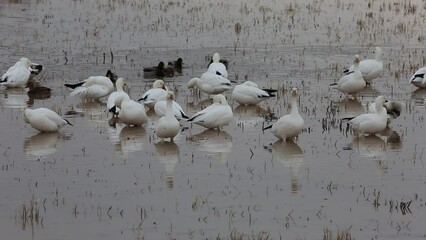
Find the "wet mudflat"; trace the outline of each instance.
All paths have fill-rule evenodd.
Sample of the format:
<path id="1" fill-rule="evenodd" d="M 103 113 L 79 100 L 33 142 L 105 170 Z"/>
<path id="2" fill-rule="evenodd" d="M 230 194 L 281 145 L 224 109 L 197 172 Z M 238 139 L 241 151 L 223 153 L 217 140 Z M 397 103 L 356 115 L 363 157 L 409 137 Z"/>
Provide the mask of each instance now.
<path id="1" fill-rule="evenodd" d="M 46 68 L 33 80 L 52 89 L 50 95 L 30 95 L 27 89 L 0 89 L 0 200 L 0 231 L 5 239 L 241 239 L 329 239 L 342 232 L 356 239 L 420 239 L 426 235 L 424 146 L 426 141 L 424 123 L 426 91 L 417 89 L 407 82 L 415 70 L 425 65 L 425 36 L 423 32 L 426 5 L 420 1 L 298 1 L 279 3 L 274 1 L 252 2 L 162 1 L 0 1 L 0 69 L 2 73 L 23 55 Z M 230 98 L 230 91 L 225 94 L 234 111 L 234 120 L 220 132 L 208 130 L 182 122 L 184 129 L 172 144 L 159 142 L 154 133 L 156 115 L 148 111 L 149 121 L 140 128 L 129 128 L 119 123 L 113 124 L 104 99 L 100 102 L 84 102 L 70 95 L 62 84 L 85 79 L 92 75 L 104 75 L 109 68 L 128 81 L 131 98 L 137 99 L 151 87 L 153 80 L 143 76 L 143 67 L 183 58 L 185 66 L 181 74 L 164 80 L 176 93 L 178 101 L 189 116 L 211 103 L 207 95 L 186 88 L 187 80 L 202 75 L 214 51 L 229 60 L 230 79 L 240 83 L 250 79 L 263 87 L 279 89 L 277 97 L 249 107 L 240 106 Z M 341 119 L 365 112 L 366 106 L 379 95 L 403 102 L 404 110 L 385 132 L 378 136 L 356 137 Z M 374 46 L 383 47 L 384 72 L 353 101 L 328 86 L 340 78 L 345 67 L 351 64 L 355 54 L 372 59 Z M 299 109 L 305 121 L 305 129 L 294 142 L 279 142 L 270 131 L 261 129 L 272 119 L 288 112 L 289 89 L 297 86 L 300 91 Z M 57 110 L 74 125 L 63 128 L 58 133 L 42 134 L 25 124 L 20 111 L 24 108 L 46 107 Z"/>

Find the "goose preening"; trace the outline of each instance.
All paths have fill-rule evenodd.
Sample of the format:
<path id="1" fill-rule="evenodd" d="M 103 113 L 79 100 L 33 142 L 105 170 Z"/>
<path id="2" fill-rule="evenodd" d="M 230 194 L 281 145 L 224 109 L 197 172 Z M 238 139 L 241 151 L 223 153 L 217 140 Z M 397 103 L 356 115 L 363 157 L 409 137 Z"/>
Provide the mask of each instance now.
<path id="1" fill-rule="evenodd" d="M 386 128 L 387 124 L 387 119 L 388 117 L 386 109 L 384 106 L 386 100 L 384 96 L 381 95 L 376 98 L 375 103 L 375 113 L 368 113 L 362 114 L 354 118 L 344 118 L 346 119 L 350 119 L 349 123 L 352 125 L 353 129 L 361 135 L 369 135 L 376 134 L 382 132 Z"/>
<path id="2" fill-rule="evenodd" d="M 340 78 L 338 82 L 336 83 L 331 84 L 330 86 L 337 86 L 337 89 L 346 94 L 354 96 L 359 92 L 365 88 L 366 84 L 365 80 L 364 80 L 360 71 L 359 65 L 360 61 L 358 55 L 355 55 L 354 60 L 354 66 L 353 71 L 352 71 Z"/>
<path id="3" fill-rule="evenodd" d="M 217 94 L 222 93 L 232 88 L 231 83 L 231 81 L 224 77 L 208 71 L 204 73 L 203 73 L 200 78 L 192 78 L 187 84 L 187 88 L 192 88 L 196 87 L 203 92 L 207 93 L 208 94 Z"/>
<path id="4" fill-rule="evenodd" d="M 87 100 L 97 100 L 110 94 L 114 89 L 114 83 L 116 82 L 117 76 L 108 69 L 106 76 L 92 76 L 85 80 L 81 82 L 74 84 L 63 84 L 67 87 L 73 89 L 69 96 L 78 96 L 82 99 Z"/>
<path id="5" fill-rule="evenodd" d="M 154 109 L 156 115 L 160 117 L 165 116 L 167 112 L 167 102 L 169 98 L 168 94 L 167 94 L 158 98 L 158 99 L 155 104 Z M 189 118 L 185 113 L 182 108 L 178 103 L 174 101 L 175 97 L 174 93 L 173 92 L 172 103 L 171 101 L 172 107 L 172 114 L 179 120 L 183 119 L 187 119 Z"/>
<path id="6" fill-rule="evenodd" d="M 401 113 L 404 106 L 403 103 L 402 103 L 398 101 L 386 101 L 383 105 L 383 106 L 386 110 L 388 117 L 388 123 L 389 123 L 391 118 L 394 119 L 400 116 Z M 375 103 L 371 103 L 368 107 L 368 113 L 375 113 L 376 111 L 376 105 Z"/>
<path id="7" fill-rule="evenodd" d="M 277 90 L 271 89 L 260 89 L 257 84 L 251 81 L 245 81 L 245 82 L 239 85 L 235 86 L 235 87 L 232 93 L 232 99 L 233 99 L 240 104 L 248 105 L 257 104 L 264 100 L 269 98 L 271 97 L 275 97 L 274 93 L 278 91 Z"/>
<path id="8" fill-rule="evenodd" d="M 29 124 L 35 129 L 41 132 L 55 132 L 66 125 L 73 125 L 69 121 L 63 118 L 55 112 L 49 109 L 45 108 L 30 109 L 26 108 L 23 112 L 24 121 Z"/>
<path id="9" fill-rule="evenodd" d="M 233 119 L 233 115 L 232 108 L 228 104 L 225 96 L 221 94 L 218 94 L 213 97 L 213 104 L 202 110 L 194 114 L 188 121 L 202 126 L 206 128 L 211 129 L 217 128 L 218 130 L 222 127 L 228 124 Z"/>
<path id="10" fill-rule="evenodd" d="M 128 96 L 123 95 L 118 97 L 115 100 L 114 107 L 111 108 L 111 112 L 114 114 L 118 115 L 118 118 L 125 124 L 131 126 L 139 126 L 146 122 L 148 118 L 147 119 L 146 111 L 144 105 L 130 99 Z"/>
<path id="11" fill-rule="evenodd" d="M 118 78 L 116 82 L 116 91 L 111 93 L 108 98 L 107 103 L 107 108 L 109 112 L 112 112 L 112 109 L 115 105 L 115 100 L 120 97 L 125 97 L 130 98 L 128 94 L 124 91 L 124 86 L 125 88 L 126 84 L 123 78 Z"/>
<path id="12" fill-rule="evenodd" d="M 382 51 L 380 47 L 376 47 L 375 50 L 375 55 L 374 59 L 368 59 L 362 60 L 359 64 L 359 68 L 363 78 L 366 82 L 370 83 L 375 79 L 380 76 L 383 70 L 383 63 L 381 58 L 382 54 Z M 343 72 L 348 74 L 354 71 L 354 65 L 349 68 L 349 69 Z"/>
<path id="13" fill-rule="evenodd" d="M 209 62 L 208 71 L 213 73 L 225 77 L 223 78 L 228 78 L 227 65 L 224 64 L 225 63 L 227 64 L 227 61 L 221 61 L 220 55 L 218 53 L 214 53 L 214 54 L 210 63 Z"/>
<path id="14" fill-rule="evenodd" d="M 31 61 L 27 58 L 23 57 L 6 71 L 0 78 L 0 84 L 8 88 L 21 88 L 25 87 L 30 77 L 31 73 L 31 65 L 32 65 Z"/>
<path id="15" fill-rule="evenodd" d="M 144 94 L 143 95 L 138 101 L 143 101 L 144 105 L 151 109 L 153 109 L 158 99 L 167 94 L 165 83 L 163 80 L 157 80 L 153 82 L 153 87 Z"/>
<path id="16" fill-rule="evenodd" d="M 165 115 L 160 118 L 157 122 L 155 130 L 156 135 L 160 138 L 164 140 L 164 138 L 170 138 L 170 141 L 173 141 L 173 138 L 179 133 L 180 129 L 180 124 L 176 117 L 173 109 L 173 105 L 175 97 L 174 93 L 171 91 L 169 91 L 166 96 L 166 104 Z"/>
<path id="17" fill-rule="evenodd" d="M 419 88 L 426 88 L 426 80 L 425 76 L 426 72 L 426 67 L 424 67 L 419 69 L 413 74 L 413 75 L 410 79 L 410 83 Z"/>
<path id="18" fill-rule="evenodd" d="M 271 128 L 271 132 L 278 138 L 284 140 L 289 140 L 299 135 L 303 129 L 304 123 L 303 119 L 299 113 L 297 103 L 298 98 L 299 94 L 297 88 L 293 88 L 290 93 L 291 93 L 291 97 L 290 102 L 291 109 L 289 114 L 283 116 L 276 122 L 274 124 L 264 128 L 264 130 Z"/>

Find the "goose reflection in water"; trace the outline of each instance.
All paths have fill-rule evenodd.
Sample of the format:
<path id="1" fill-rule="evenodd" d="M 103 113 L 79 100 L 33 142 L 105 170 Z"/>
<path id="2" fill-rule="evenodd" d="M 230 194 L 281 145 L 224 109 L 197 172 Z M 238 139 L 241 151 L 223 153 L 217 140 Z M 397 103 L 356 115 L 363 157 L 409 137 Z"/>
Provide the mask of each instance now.
<path id="1" fill-rule="evenodd" d="M 30 99 L 28 95 L 26 90 L 21 88 L 7 88 L 9 89 L 4 89 L 0 91 L 2 97 L 0 99 L 0 104 L 6 108 L 15 108 L 22 109 L 28 107 L 28 103 Z"/>
<path id="2" fill-rule="evenodd" d="M 303 151 L 295 142 L 291 141 L 285 141 L 279 140 L 272 144 L 272 153 L 275 159 L 276 159 L 284 166 L 289 168 L 291 173 L 291 187 L 292 193 L 297 193 L 299 189 L 298 176 L 298 172 L 299 168 L 303 165 L 304 160 Z"/>
<path id="3" fill-rule="evenodd" d="M 361 157 L 371 159 L 375 161 L 376 169 L 378 175 L 382 175 L 387 172 L 388 167 L 386 159 L 386 142 L 382 139 L 376 135 L 369 135 L 371 136 L 355 137 L 350 145 L 350 149 L 357 151 Z"/>
<path id="4" fill-rule="evenodd" d="M 61 133 L 57 132 L 41 132 L 32 136 L 24 141 L 23 147 L 24 151 L 27 156 L 28 160 L 46 159 L 56 152 L 60 145 L 61 145 L 67 140 L 69 140 L 69 137 L 67 137 Z"/>
<path id="5" fill-rule="evenodd" d="M 130 127 L 119 124 L 116 129 L 113 128 L 109 129 L 110 133 L 110 138 L 113 144 L 115 144 L 115 149 L 117 153 L 127 159 L 129 154 L 143 150 L 145 144 L 146 136 L 146 130 L 142 127 Z"/>
<path id="6" fill-rule="evenodd" d="M 229 134 L 222 130 L 220 132 L 216 130 L 206 130 L 198 134 L 190 136 L 191 141 L 195 143 L 194 146 L 196 151 L 201 152 L 207 152 L 211 156 L 212 156 L 214 160 L 220 163 L 226 163 L 228 154 L 232 151 L 233 142 L 232 144 L 232 138 Z"/>
<path id="7" fill-rule="evenodd" d="M 166 180 L 167 186 L 169 190 L 173 190 L 174 181 L 173 179 L 173 175 L 174 169 L 176 165 L 179 161 L 179 151 L 178 146 L 176 143 L 172 142 L 160 142 L 156 144 L 155 143 L 156 154 L 159 160 L 164 166 Z"/>
<path id="8" fill-rule="evenodd" d="M 341 115 L 345 117 L 357 116 L 366 112 L 360 101 L 357 99 L 344 99 L 344 100 L 337 102 L 333 102 L 333 106 L 338 108 L 340 112 Z"/>
<path id="9" fill-rule="evenodd" d="M 257 105 L 238 105 L 233 111 L 234 115 L 234 119 L 239 123 L 243 123 L 246 126 L 252 126 L 256 124 L 264 121 L 264 120 L 261 116 L 270 116 L 272 113 L 261 107 Z"/>
<path id="10" fill-rule="evenodd" d="M 108 114 L 106 110 L 106 106 L 104 103 L 96 102 L 80 102 L 74 109 L 75 114 L 83 114 L 85 118 L 91 122 L 92 123 L 104 123 L 108 116 Z"/>

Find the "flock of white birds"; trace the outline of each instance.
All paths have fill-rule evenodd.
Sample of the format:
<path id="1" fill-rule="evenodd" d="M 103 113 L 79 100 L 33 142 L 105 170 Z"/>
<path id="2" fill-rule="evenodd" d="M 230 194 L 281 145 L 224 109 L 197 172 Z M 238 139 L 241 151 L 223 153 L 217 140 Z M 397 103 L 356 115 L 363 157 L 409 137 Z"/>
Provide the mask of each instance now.
<path id="1" fill-rule="evenodd" d="M 179 132 L 181 128 L 180 121 L 185 120 L 199 125 L 209 129 L 219 129 L 231 122 L 233 118 L 233 112 L 226 99 L 222 93 L 233 88 L 231 97 L 235 101 L 243 105 L 253 105 L 274 96 L 276 90 L 259 88 L 257 84 L 251 81 L 247 81 L 234 87 L 228 77 L 227 67 L 221 61 L 219 53 L 215 53 L 206 72 L 199 77 L 193 78 L 187 83 L 187 88 L 196 88 L 205 93 L 211 95 L 213 101 L 211 105 L 189 117 L 185 113 L 181 106 L 175 100 L 175 93 L 168 90 L 163 80 L 155 80 L 152 88 L 136 101 L 131 99 L 125 90 L 126 84 L 123 78 L 114 79 L 114 74 L 109 70 L 105 76 L 92 76 L 79 83 L 64 85 L 72 90 L 69 95 L 79 97 L 83 100 L 96 100 L 108 96 L 107 105 L 108 110 L 123 123 L 130 126 L 140 126 L 148 120 L 146 109 L 153 109 L 160 118 L 156 123 L 155 134 L 161 139 L 173 139 Z M 348 68 L 338 82 L 331 84 L 349 97 L 354 97 L 376 78 L 380 76 L 383 70 L 382 51 L 380 47 L 375 47 L 375 59 L 368 59 L 361 61 L 357 54 L 354 58 L 354 65 Z M 401 103 L 387 101 L 384 96 L 378 96 L 375 101 L 369 108 L 369 112 L 350 119 L 353 129 L 362 135 L 378 134 L 385 129 L 390 120 L 389 115 L 399 116 L 402 107 Z M 272 125 L 264 128 L 264 130 L 271 128 L 271 132 L 278 138 L 284 140 L 291 140 L 303 131 L 304 121 L 299 113 L 297 103 L 299 93 L 297 88 L 292 88 L 290 92 L 291 96 L 290 104 L 291 108 L 290 113 L 281 117 Z M 26 108 L 22 111 L 24 120 L 37 130 L 43 132 L 54 132 L 71 123 L 53 111 L 46 108 L 30 109 Z M 0 79 L 0 84 L 8 88 L 25 88 L 32 72 L 39 73 L 43 67 L 39 64 L 33 63 L 27 58 L 21 58 L 18 62 L 7 70 Z M 414 73 L 409 81 L 418 88 L 426 88 L 425 66 Z"/>

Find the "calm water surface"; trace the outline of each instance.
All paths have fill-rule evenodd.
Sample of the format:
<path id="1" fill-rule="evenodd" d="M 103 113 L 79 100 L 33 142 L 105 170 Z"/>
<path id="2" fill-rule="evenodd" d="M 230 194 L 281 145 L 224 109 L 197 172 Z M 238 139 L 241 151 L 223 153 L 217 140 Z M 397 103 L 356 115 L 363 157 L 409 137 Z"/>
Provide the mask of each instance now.
<path id="1" fill-rule="evenodd" d="M 422 239 L 426 234 L 424 225 L 426 221 L 424 148 L 426 140 L 424 122 L 426 92 L 408 84 L 408 80 L 416 69 L 426 65 L 424 25 L 426 5 L 423 1 L 351 1 L 347 0 L 259 1 L 97 1 L 1 0 L 0 5 L 0 71 L 4 72 L 23 55 L 46 67 L 34 80 L 53 89 L 49 96 L 34 96 L 27 94 L 27 90 L 0 88 L 0 230 L 3 239 L 232 239 L 323 239 L 325 228 L 336 236 L 337 231 L 346 230 L 356 239 Z M 263 87 L 279 89 L 278 96 L 253 107 L 239 106 L 226 94 L 234 112 L 234 121 L 220 132 L 208 130 L 182 122 L 184 129 L 172 144 L 159 142 L 154 133 L 156 116 L 149 111 L 149 121 L 141 128 L 129 128 L 119 123 L 114 126 L 106 109 L 106 100 L 88 104 L 70 96 L 62 84 L 82 80 L 92 75 L 104 75 L 109 68 L 128 81 L 131 98 L 138 99 L 154 81 L 143 76 L 142 68 L 182 57 L 185 64 L 182 74 L 165 80 L 177 94 L 177 99 L 189 116 L 210 104 L 208 96 L 186 88 L 187 81 L 202 74 L 214 51 L 229 60 L 229 78 L 240 83 L 250 79 Z M 378 136 L 356 138 L 341 118 L 364 113 L 366 105 L 380 95 L 403 102 L 404 110 L 387 131 Z M 375 45 L 383 48 L 384 73 L 355 100 L 347 99 L 329 85 L 341 78 L 343 69 L 352 63 L 353 55 L 358 54 L 363 58 L 372 58 Z M 299 109 L 305 121 L 305 129 L 294 142 L 280 142 L 268 131 L 261 130 L 271 116 L 279 117 L 288 112 L 288 93 L 292 86 L 300 89 Z M 24 122 L 20 111 L 25 107 L 46 107 L 60 111 L 74 126 L 68 126 L 55 133 L 39 133 Z"/>

